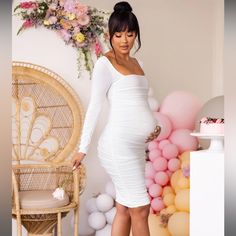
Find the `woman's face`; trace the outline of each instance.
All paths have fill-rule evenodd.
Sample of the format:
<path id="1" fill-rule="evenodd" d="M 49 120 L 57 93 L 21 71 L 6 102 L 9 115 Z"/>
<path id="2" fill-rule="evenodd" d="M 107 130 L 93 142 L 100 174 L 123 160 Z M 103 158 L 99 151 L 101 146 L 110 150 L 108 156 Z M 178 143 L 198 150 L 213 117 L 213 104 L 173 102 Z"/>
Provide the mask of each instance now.
<path id="1" fill-rule="evenodd" d="M 117 52 L 122 54 L 126 54 L 129 53 L 133 46 L 135 41 L 136 35 L 134 31 L 132 32 L 128 32 L 127 28 L 125 31 L 119 32 L 115 32 L 115 33 L 112 38 L 111 43 L 112 41 L 112 45 L 116 53 Z"/>

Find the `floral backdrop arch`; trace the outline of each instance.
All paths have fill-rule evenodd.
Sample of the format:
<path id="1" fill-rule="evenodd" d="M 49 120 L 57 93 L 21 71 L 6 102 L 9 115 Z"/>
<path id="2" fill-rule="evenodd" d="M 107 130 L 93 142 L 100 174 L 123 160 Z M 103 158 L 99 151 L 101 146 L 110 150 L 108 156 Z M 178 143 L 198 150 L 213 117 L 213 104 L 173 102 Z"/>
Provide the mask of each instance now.
<path id="1" fill-rule="evenodd" d="M 77 0 L 37 0 L 35 1 L 25 1 L 18 4 L 14 9 L 14 15 L 20 16 L 23 21 L 23 23 L 17 33 L 18 36 L 23 31 L 32 27 L 45 27 L 56 32 L 64 41 L 68 45 L 70 45 L 76 49 L 78 53 L 77 61 L 78 69 L 78 78 L 83 68 L 83 65 L 90 74 L 90 80 L 91 78 L 91 73 L 95 62 L 103 53 L 103 45 L 109 46 L 107 27 L 108 20 L 110 13 L 84 4 Z"/>

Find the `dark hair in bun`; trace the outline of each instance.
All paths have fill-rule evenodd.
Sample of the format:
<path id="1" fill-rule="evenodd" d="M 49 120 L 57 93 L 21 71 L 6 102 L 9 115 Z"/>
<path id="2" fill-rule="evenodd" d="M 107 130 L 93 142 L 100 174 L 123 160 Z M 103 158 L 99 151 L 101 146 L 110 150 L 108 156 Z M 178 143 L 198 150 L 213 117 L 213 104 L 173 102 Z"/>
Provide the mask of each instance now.
<path id="1" fill-rule="evenodd" d="M 132 12 L 132 8 L 128 2 L 123 1 L 121 2 L 116 3 L 113 9 L 115 9 L 113 10 L 119 12 L 126 11 Z"/>
<path id="2" fill-rule="evenodd" d="M 130 31 L 135 32 L 136 35 L 138 40 L 138 47 L 137 51 L 141 48 L 140 31 L 138 21 L 135 15 L 132 11 L 132 8 L 129 3 L 125 1 L 121 1 L 121 2 L 116 3 L 113 9 L 114 9 L 108 21 L 108 25 L 110 38 L 110 44 L 112 48 L 113 48 L 111 40 L 115 33 L 116 32 L 121 32 L 126 30 L 127 29 L 129 33 Z"/>

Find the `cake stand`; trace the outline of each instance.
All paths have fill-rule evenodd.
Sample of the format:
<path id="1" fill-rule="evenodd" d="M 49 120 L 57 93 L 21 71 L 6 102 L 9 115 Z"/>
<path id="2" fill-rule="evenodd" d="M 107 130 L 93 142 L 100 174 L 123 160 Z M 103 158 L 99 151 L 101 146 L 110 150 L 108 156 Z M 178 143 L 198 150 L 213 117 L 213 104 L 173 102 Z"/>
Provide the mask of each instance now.
<path id="1" fill-rule="evenodd" d="M 216 134 L 212 135 L 200 133 L 198 132 L 193 132 L 195 133 L 191 133 L 191 135 L 197 137 L 201 139 L 209 139 L 210 141 L 210 145 L 208 149 L 206 149 L 206 151 L 215 152 L 223 152 L 224 150 L 224 134 Z"/>

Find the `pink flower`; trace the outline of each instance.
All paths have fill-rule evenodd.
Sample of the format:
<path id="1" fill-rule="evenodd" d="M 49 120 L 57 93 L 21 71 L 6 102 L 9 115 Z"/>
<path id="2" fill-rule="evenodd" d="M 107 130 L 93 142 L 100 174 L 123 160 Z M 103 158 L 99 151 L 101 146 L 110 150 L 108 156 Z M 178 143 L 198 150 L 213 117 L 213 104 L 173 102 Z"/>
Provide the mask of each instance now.
<path id="1" fill-rule="evenodd" d="M 102 49 L 100 44 L 98 40 L 97 40 L 95 44 L 95 52 L 97 57 L 102 53 Z"/>
<path id="2" fill-rule="evenodd" d="M 71 38 L 70 32 L 69 34 L 68 31 L 64 29 L 62 29 L 59 31 L 59 35 L 63 38 L 64 41 L 68 42 Z"/>
<path id="3" fill-rule="evenodd" d="M 80 3 L 77 3 L 76 6 L 76 12 L 77 18 L 81 18 L 80 17 L 87 14 L 88 10 L 88 6 L 85 5 Z"/>
<path id="4" fill-rule="evenodd" d="M 76 13 L 76 8 L 75 1 L 71 0 L 65 0 L 64 5 L 64 6 L 65 11 L 72 13 Z"/>
<path id="5" fill-rule="evenodd" d="M 84 15 L 80 17 L 77 19 L 78 24 L 82 25 L 86 25 L 89 24 L 90 20 L 90 17 L 88 15 Z"/>
<path id="6" fill-rule="evenodd" d="M 28 2 L 24 2 L 20 3 L 20 8 L 27 9 L 31 8 L 36 9 L 38 6 L 38 4 L 34 2 L 30 1 Z"/>
<path id="7" fill-rule="evenodd" d="M 57 17 L 53 16 L 52 16 L 48 18 L 49 23 L 51 24 L 55 24 L 57 21 Z"/>
<path id="8" fill-rule="evenodd" d="M 33 24 L 33 20 L 29 19 L 28 19 L 23 23 L 23 27 L 26 28 L 31 27 Z"/>

